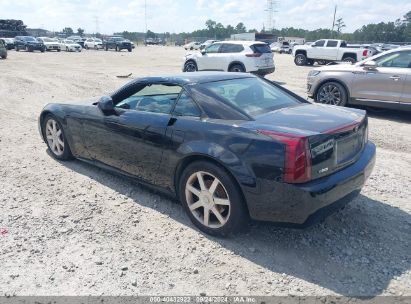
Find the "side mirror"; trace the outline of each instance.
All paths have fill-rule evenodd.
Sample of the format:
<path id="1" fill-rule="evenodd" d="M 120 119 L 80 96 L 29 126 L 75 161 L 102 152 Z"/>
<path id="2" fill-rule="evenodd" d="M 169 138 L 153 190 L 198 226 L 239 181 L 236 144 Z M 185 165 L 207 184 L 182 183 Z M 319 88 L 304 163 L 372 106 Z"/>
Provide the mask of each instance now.
<path id="1" fill-rule="evenodd" d="M 377 69 L 377 65 L 375 61 L 371 60 L 366 62 L 363 64 L 364 69 L 369 70 L 375 70 Z"/>
<path id="2" fill-rule="evenodd" d="M 98 108 L 102 111 L 104 115 L 111 115 L 115 113 L 114 104 L 112 98 L 109 96 L 102 96 L 98 102 Z"/>
<path id="3" fill-rule="evenodd" d="M 316 44 L 311 44 L 311 47 L 316 47 Z"/>

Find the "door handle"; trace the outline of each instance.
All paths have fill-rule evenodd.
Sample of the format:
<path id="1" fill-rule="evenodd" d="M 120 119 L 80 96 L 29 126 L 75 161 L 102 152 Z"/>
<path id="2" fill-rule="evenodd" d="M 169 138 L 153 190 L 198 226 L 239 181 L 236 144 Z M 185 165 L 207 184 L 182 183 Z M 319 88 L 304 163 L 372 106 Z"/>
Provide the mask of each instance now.
<path id="1" fill-rule="evenodd" d="M 396 75 L 392 76 L 389 78 L 395 81 L 397 81 L 401 79 L 401 77 Z"/>

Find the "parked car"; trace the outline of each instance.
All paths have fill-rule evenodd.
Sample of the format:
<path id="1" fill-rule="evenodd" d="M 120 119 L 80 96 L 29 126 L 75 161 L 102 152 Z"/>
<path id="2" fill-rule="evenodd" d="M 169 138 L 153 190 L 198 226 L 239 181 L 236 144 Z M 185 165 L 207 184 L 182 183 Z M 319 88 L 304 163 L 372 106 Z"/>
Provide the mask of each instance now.
<path id="1" fill-rule="evenodd" d="M 79 159 L 152 185 L 178 198 L 191 221 L 201 230 L 212 235 L 228 235 L 247 226 L 247 218 L 299 225 L 311 224 L 319 216 L 340 209 L 357 195 L 372 171 L 375 161 L 375 145 L 368 141 L 368 127 L 366 111 L 313 104 L 274 83 L 253 75 L 241 73 L 206 72 L 135 79 L 109 96 L 83 103 L 54 103 L 46 105 L 39 117 L 40 133 L 52 156 L 59 160 Z"/>
<path id="2" fill-rule="evenodd" d="M 14 49 L 15 45 L 15 42 L 13 38 L 0 38 L 2 40 L 3 40 L 4 45 L 8 51 L 9 50 Z"/>
<path id="3" fill-rule="evenodd" d="M 188 43 L 183 46 L 185 50 L 198 50 L 200 49 L 201 43 L 199 42 L 192 42 Z"/>
<path id="4" fill-rule="evenodd" d="M 84 44 L 84 48 L 89 49 L 89 48 L 97 50 L 99 49 L 103 49 L 103 41 L 101 39 L 95 38 L 89 38 L 85 40 Z"/>
<path id="5" fill-rule="evenodd" d="M 290 45 L 287 41 L 282 41 L 284 42 L 275 42 L 270 45 L 272 52 L 276 52 L 281 54 L 284 53 L 290 54 L 292 53 L 292 49 Z"/>
<path id="6" fill-rule="evenodd" d="M 273 55 L 270 48 L 266 43 L 253 41 L 226 41 L 222 42 L 218 42 L 211 45 L 201 52 L 186 55 L 184 59 L 183 70 L 185 72 L 189 72 L 209 70 L 232 72 L 249 72 L 261 75 L 263 76 L 274 72 L 275 70 Z"/>
<path id="7" fill-rule="evenodd" d="M 80 36 L 71 36 L 66 38 L 68 40 L 70 40 L 80 45 L 82 49 L 83 47 L 84 49 L 84 46 L 85 38 L 84 38 Z"/>
<path id="8" fill-rule="evenodd" d="M 201 44 L 199 49 L 201 50 L 204 49 L 210 45 L 216 42 L 220 42 L 217 40 L 208 40 L 206 41 Z"/>
<path id="9" fill-rule="evenodd" d="M 110 49 L 115 49 L 116 51 L 120 51 L 124 49 L 126 49 L 130 52 L 132 52 L 132 46 L 130 40 L 124 39 L 123 37 L 113 36 L 115 37 L 110 37 L 106 39 L 103 43 L 103 45 L 106 51 L 107 51 Z"/>
<path id="10" fill-rule="evenodd" d="M 74 41 L 69 39 L 66 39 L 62 41 L 61 45 L 61 49 L 65 50 L 67 52 L 81 52 L 82 50 L 82 49 L 81 45 Z"/>
<path id="11" fill-rule="evenodd" d="M 44 44 L 43 43 L 38 41 L 35 37 L 29 36 L 16 36 L 15 39 L 15 49 L 16 51 L 25 50 L 29 52 L 32 52 L 36 50 L 43 52 L 45 52 L 46 48 Z"/>
<path id="12" fill-rule="evenodd" d="M 7 58 L 8 52 L 7 54 L 7 49 L 4 43 L 3 39 L 0 39 L 0 58 L 5 59 Z"/>
<path id="13" fill-rule="evenodd" d="M 375 107 L 407 110 L 411 112 L 411 47 L 407 48 L 400 48 L 382 53 L 353 65 L 344 64 L 327 66 L 311 70 L 308 77 L 308 95 L 317 102 L 341 106 L 345 106 L 351 104 L 356 104 Z"/>
<path id="14" fill-rule="evenodd" d="M 61 46 L 59 42 L 54 40 L 54 39 L 46 37 L 38 37 L 37 40 L 42 43 L 44 44 L 46 51 L 50 51 L 54 50 L 58 52 L 62 51 L 61 50 Z"/>
<path id="15" fill-rule="evenodd" d="M 313 65 L 315 61 L 320 61 L 323 63 L 334 61 L 340 61 L 354 63 L 370 57 L 371 53 L 367 49 L 363 48 L 348 48 L 346 42 L 342 40 L 324 39 L 317 41 L 310 45 L 300 45 L 293 48 L 294 61 L 296 65 L 300 66 L 309 65 Z"/>

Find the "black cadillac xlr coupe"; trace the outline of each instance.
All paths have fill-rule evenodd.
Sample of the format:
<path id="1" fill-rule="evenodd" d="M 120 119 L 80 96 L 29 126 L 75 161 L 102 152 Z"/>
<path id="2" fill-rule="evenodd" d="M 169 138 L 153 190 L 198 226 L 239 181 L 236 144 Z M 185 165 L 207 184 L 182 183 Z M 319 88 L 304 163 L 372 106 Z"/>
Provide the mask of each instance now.
<path id="1" fill-rule="evenodd" d="M 304 226 L 342 207 L 359 193 L 374 166 L 376 149 L 374 144 L 368 141 L 367 117 L 365 111 L 310 103 L 276 84 L 252 75 L 240 73 L 200 72 L 169 76 L 140 78 L 130 82 L 109 96 L 77 104 L 55 103 L 46 105 L 39 118 L 40 133 L 52 154 L 58 160 L 79 159 L 127 176 L 171 194 L 180 200 L 191 221 L 201 230 L 212 235 L 226 235 L 242 229 L 252 219 Z"/>

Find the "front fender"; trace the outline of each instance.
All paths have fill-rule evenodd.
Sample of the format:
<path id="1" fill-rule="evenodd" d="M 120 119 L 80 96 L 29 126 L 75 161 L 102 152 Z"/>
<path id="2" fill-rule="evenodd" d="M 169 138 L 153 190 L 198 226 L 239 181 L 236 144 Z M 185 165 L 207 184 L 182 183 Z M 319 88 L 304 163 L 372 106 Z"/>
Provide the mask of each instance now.
<path id="1" fill-rule="evenodd" d="M 46 140 L 42 131 L 42 126 L 44 119 L 46 115 L 51 114 L 58 118 L 61 123 L 65 126 L 67 125 L 65 118 L 65 113 L 61 105 L 57 104 L 47 104 L 42 110 L 38 119 L 38 127 L 41 138 L 46 142 Z"/>

